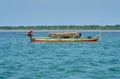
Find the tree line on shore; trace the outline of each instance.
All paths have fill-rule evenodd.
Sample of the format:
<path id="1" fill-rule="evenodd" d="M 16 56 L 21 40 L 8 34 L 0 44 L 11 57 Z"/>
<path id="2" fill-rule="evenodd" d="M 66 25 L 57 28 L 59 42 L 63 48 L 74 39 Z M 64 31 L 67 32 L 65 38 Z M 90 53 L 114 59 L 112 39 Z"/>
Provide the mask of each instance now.
<path id="1" fill-rule="evenodd" d="M 105 30 L 120 30 L 120 25 L 118 24 L 116 25 L 107 25 L 103 26 L 97 25 L 61 25 L 47 26 L 48 25 L 42 26 L 0 26 L 0 30 L 31 30 L 29 29 L 36 30 L 100 30 L 98 29 Z"/>

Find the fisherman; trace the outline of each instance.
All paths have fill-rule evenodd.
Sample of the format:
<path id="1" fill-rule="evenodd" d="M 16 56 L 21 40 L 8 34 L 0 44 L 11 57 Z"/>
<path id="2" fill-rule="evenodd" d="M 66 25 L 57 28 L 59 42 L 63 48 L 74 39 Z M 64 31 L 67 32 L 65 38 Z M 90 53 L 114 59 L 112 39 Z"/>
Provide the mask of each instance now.
<path id="1" fill-rule="evenodd" d="M 79 34 L 75 35 L 74 39 L 75 38 L 81 38 L 81 33 L 77 33 Z"/>
<path id="2" fill-rule="evenodd" d="M 80 32 L 78 35 L 78 38 L 81 38 L 82 34 Z"/>
<path id="3" fill-rule="evenodd" d="M 27 32 L 27 36 L 31 37 L 30 38 L 31 40 L 33 35 L 32 34 L 32 30 L 30 30 Z"/>
<path id="4" fill-rule="evenodd" d="M 82 34 L 81 36 L 81 33 L 78 34 L 74 37 L 77 38 L 81 38 Z"/>

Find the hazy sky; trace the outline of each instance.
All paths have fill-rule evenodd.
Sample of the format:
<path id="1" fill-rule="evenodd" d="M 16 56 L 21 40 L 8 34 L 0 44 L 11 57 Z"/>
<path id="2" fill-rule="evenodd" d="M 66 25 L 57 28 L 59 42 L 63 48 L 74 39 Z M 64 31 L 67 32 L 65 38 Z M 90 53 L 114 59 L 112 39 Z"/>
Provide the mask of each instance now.
<path id="1" fill-rule="evenodd" d="M 102 17 L 102 25 L 109 25 L 120 24 L 120 0 L 0 0 L 0 26 L 7 25 L 12 25 L 16 26 L 21 25 L 27 26 L 25 25 L 85 25 L 92 25 L 96 24 L 99 25 L 100 23 L 100 17 Z"/>

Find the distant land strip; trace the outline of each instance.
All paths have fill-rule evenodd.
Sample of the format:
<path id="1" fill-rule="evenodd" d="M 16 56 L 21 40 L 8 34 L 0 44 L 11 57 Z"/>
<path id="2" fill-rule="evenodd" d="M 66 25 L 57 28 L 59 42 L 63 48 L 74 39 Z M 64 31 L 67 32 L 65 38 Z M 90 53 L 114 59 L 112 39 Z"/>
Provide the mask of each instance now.
<path id="1" fill-rule="evenodd" d="M 99 29 L 104 30 L 120 30 L 120 25 L 119 24 L 117 25 L 107 25 L 103 26 L 95 25 L 82 25 L 84 26 L 76 25 L 78 26 L 74 25 L 68 25 L 70 26 L 65 25 L 61 25 L 57 26 L 59 25 L 51 26 L 0 26 L 0 30 L 31 30 L 29 29 L 36 30 L 101 30 Z"/>

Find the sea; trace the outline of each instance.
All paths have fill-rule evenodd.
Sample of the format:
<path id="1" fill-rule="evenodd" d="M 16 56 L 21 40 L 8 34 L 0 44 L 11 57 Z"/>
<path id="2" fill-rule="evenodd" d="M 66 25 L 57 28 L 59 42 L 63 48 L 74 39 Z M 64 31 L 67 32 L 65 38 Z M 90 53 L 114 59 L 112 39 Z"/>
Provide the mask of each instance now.
<path id="1" fill-rule="evenodd" d="M 26 34 L 27 30 L 18 31 L 12 30 L 13 31 L 9 30 L 10 31 L 0 31 L 0 79 L 120 79 L 120 31 L 102 31 L 100 40 L 96 42 L 62 42 L 64 43 L 59 42 L 49 43 L 51 42 L 35 43 L 31 43 L 29 38 Z M 85 31 L 77 30 L 77 32 L 81 32 L 83 37 L 91 36 L 94 37 L 100 34 L 100 32 L 98 31 Z M 51 31 L 43 30 L 41 31 L 33 31 L 33 35 L 34 33 L 36 37 L 45 37 L 51 32 L 59 32 L 59 30 L 55 31 Z M 72 31 L 75 32 L 75 30 Z"/>

